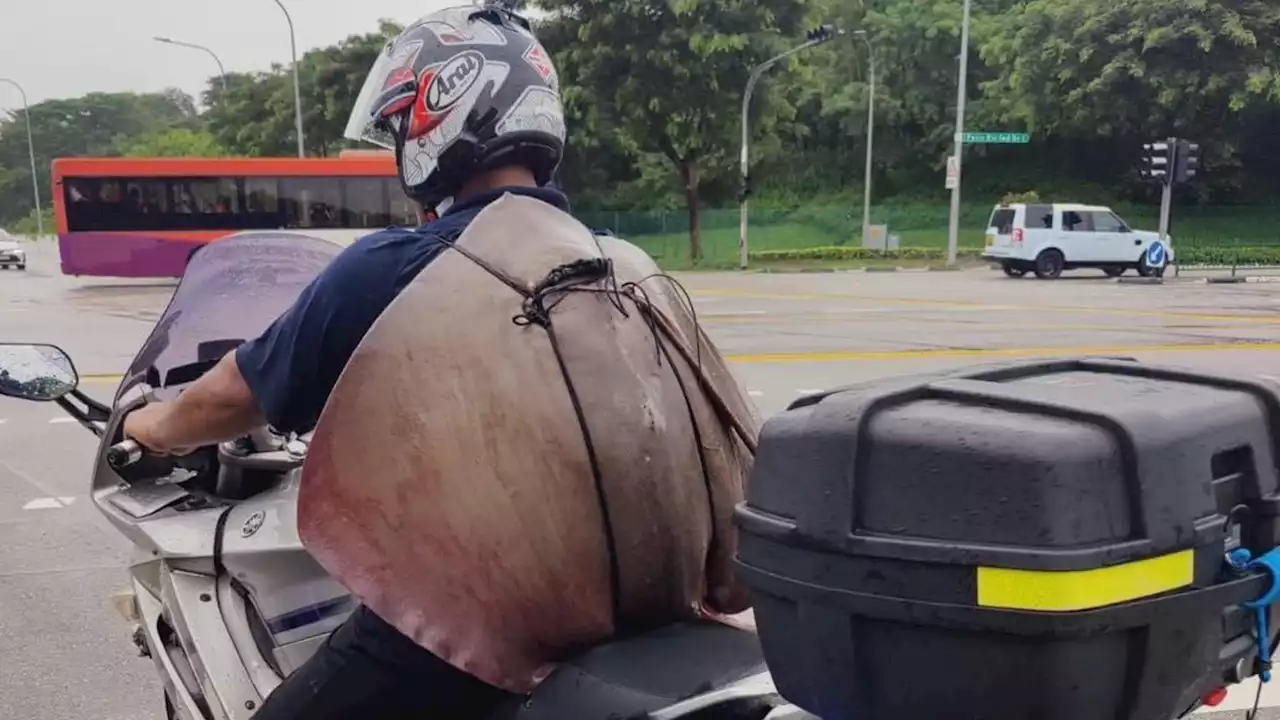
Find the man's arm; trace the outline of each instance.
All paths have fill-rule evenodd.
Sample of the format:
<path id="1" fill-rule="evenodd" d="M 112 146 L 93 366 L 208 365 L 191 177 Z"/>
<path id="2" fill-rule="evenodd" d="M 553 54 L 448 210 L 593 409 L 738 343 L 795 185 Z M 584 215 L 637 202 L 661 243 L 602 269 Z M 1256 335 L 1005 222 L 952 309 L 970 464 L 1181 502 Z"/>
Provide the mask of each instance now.
<path id="1" fill-rule="evenodd" d="M 235 439 L 266 423 L 254 397 L 239 368 L 235 352 L 226 354 L 213 368 L 171 402 L 148 405 L 126 416 L 124 433 L 155 452 L 168 453 Z"/>
<path id="2" fill-rule="evenodd" d="M 402 254 L 387 251 L 387 239 L 379 234 L 363 239 L 344 251 L 301 293 L 295 304 L 258 338 L 241 345 L 172 402 L 149 405 L 129 414 L 123 432 L 154 452 L 173 452 L 235 438 L 267 423 L 283 431 L 299 431 L 314 424 L 342 370 L 370 326 L 394 297 L 394 279 L 400 270 Z"/>

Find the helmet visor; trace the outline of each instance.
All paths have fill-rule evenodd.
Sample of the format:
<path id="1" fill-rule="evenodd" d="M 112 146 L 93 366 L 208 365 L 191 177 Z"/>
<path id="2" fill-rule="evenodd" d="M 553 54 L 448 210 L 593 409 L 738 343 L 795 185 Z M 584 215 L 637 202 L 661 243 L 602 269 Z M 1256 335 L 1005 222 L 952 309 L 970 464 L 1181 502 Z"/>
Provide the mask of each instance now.
<path id="1" fill-rule="evenodd" d="M 414 64 L 423 44 L 421 40 L 416 39 L 401 43 L 388 43 L 368 74 L 354 105 L 343 134 L 346 139 L 371 143 L 380 147 L 394 150 L 395 146 L 392 123 L 396 121 L 395 116 L 411 105 L 417 97 L 418 87 Z"/>

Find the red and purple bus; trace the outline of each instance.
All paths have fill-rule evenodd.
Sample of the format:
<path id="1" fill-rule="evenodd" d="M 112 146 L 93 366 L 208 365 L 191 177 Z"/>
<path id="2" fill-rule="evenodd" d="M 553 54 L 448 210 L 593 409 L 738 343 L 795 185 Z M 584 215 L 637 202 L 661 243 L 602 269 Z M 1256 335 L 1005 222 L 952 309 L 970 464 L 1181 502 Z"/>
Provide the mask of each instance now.
<path id="1" fill-rule="evenodd" d="M 375 230 L 391 226 L 418 226 L 418 214 L 401 190 L 390 153 L 352 153 L 338 158 L 60 158 L 53 162 L 54 199 L 62 272 L 67 275 L 126 277 L 180 277 L 193 251 L 204 244 L 244 230 L 294 230 L 346 245 Z"/>

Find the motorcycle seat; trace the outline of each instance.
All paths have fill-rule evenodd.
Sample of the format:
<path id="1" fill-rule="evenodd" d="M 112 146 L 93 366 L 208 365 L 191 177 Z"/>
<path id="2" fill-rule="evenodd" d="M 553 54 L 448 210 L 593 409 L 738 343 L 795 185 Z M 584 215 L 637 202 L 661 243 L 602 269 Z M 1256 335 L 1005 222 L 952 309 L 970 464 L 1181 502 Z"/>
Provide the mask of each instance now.
<path id="1" fill-rule="evenodd" d="M 679 701 L 766 671 L 766 666 L 758 639 L 754 633 L 714 622 L 704 621 L 677 624 L 593 648 L 561 666 L 528 697 L 512 703 L 497 714 L 494 720 L 599 720 L 639 717 L 671 705 Z"/>

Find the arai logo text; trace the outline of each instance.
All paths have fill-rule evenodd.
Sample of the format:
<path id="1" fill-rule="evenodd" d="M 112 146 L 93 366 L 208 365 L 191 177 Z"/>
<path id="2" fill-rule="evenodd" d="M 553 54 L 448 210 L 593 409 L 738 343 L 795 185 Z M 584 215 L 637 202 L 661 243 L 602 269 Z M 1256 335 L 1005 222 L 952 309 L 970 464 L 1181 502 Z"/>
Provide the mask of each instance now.
<path id="1" fill-rule="evenodd" d="M 484 56 L 480 53 L 473 50 L 458 54 L 445 63 L 436 73 L 427 90 L 426 100 L 427 110 L 438 112 L 448 109 L 466 94 L 474 85 L 479 78 L 484 65 Z"/>

